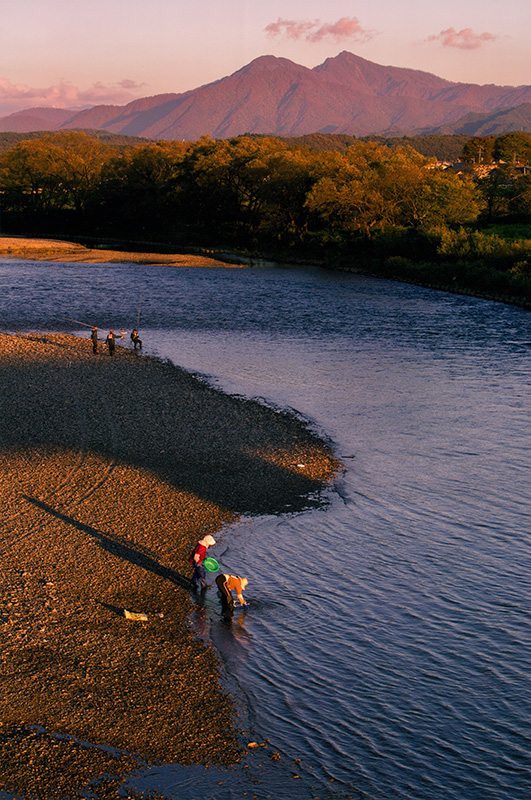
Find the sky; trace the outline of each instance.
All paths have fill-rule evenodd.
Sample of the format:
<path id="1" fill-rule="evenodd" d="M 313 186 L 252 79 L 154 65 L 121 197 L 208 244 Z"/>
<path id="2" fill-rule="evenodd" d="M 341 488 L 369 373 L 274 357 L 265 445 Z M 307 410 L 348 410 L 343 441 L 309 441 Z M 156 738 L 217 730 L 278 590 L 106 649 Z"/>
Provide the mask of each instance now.
<path id="1" fill-rule="evenodd" d="M 228 76 L 263 54 L 282 57 L 311 68 L 345 50 L 379 64 L 422 70 L 452 81 L 504 85 L 531 85 L 531 0 L 327 0 L 103 0 L 0 0 L 0 117 L 24 109 L 42 106 L 77 109 L 102 104 L 123 105 L 139 97 L 183 92 Z"/>

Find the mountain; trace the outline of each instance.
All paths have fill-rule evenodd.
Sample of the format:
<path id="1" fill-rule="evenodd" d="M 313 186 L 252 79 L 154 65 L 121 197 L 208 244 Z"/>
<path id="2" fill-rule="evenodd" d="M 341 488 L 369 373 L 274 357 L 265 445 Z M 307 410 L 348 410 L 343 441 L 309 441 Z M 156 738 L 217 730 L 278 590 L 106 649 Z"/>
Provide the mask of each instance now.
<path id="1" fill-rule="evenodd" d="M 0 118 L 0 131 L 21 132 L 29 132 L 39 130 L 57 130 L 73 116 L 73 112 L 68 110 L 42 107 L 37 107 L 13 113 L 7 116 Z"/>
<path id="2" fill-rule="evenodd" d="M 101 105 L 78 112 L 68 112 L 55 109 L 32 109 L 0 119 L 0 131 L 10 124 L 23 125 L 40 117 L 44 130 L 100 129 L 119 134 L 166 140 L 181 139 L 193 141 L 205 134 L 218 138 L 227 138 L 246 133 L 261 133 L 292 137 L 317 132 L 364 136 L 374 134 L 391 136 L 464 131 L 463 127 L 486 115 L 494 126 L 507 124 L 509 119 L 521 119 L 521 130 L 531 130 L 531 120 L 524 107 L 531 102 L 531 86 L 520 87 L 455 83 L 422 71 L 379 65 L 348 52 L 343 52 L 311 70 L 284 58 L 263 55 L 231 75 L 214 82 L 180 94 L 166 94 L 143 98 L 122 106 Z M 496 132 L 507 132 L 502 126 Z"/>
<path id="3" fill-rule="evenodd" d="M 507 109 L 486 113 L 470 112 L 462 118 L 453 123 L 441 126 L 435 130 L 431 130 L 429 134 L 465 134 L 469 136 L 489 136 L 512 132 L 531 132 L 531 103 L 524 103 L 514 108 Z"/>

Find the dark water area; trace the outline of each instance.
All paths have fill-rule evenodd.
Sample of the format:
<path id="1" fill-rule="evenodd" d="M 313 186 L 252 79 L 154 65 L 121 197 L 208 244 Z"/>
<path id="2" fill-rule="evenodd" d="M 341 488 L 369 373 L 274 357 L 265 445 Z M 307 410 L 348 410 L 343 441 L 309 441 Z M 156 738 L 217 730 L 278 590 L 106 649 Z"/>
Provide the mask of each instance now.
<path id="1" fill-rule="evenodd" d="M 108 329 L 136 327 L 139 315 L 145 353 L 169 359 L 228 391 L 294 410 L 331 441 L 346 470 L 326 493 L 324 508 L 299 514 L 243 520 L 223 534 L 213 552 L 225 570 L 247 575 L 249 605 L 226 624 L 213 590 L 191 615 L 197 631 L 219 649 L 229 687 L 238 699 L 245 736 L 269 746 L 250 753 L 244 767 L 226 771 L 170 765 L 148 771 L 134 786 L 156 788 L 175 800 L 198 798 L 319 798 L 381 800 L 512 800 L 531 796 L 531 628 L 530 399 L 531 314 L 523 309 L 386 281 L 307 268 L 181 269 L 134 265 L 69 265 L 0 261 L 0 325 L 4 330 L 82 330 L 65 317 Z"/>

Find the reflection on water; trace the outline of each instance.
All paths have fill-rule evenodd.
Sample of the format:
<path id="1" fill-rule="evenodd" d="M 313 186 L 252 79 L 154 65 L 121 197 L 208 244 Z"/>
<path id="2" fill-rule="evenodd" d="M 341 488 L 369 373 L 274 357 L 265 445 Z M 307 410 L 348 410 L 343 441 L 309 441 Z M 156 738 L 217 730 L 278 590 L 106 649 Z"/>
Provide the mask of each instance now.
<path id="1" fill-rule="evenodd" d="M 247 575 L 249 607 L 225 620 L 214 586 L 195 607 L 192 624 L 222 652 L 229 683 L 241 703 L 242 728 L 264 748 L 250 752 L 246 770 L 185 770 L 173 765 L 151 771 L 141 787 L 157 788 L 173 798 L 240 798 L 244 791 L 259 798 L 364 798 L 368 800 L 510 800 L 527 795 L 531 765 L 530 569 L 529 444 L 531 315 L 525 310 L 389 282 L 312 270 L 250 269 L 174 269 L 128 265 L 0 265 L 0 310 L 4 329 L 69 329 L 65 315 L 104 328 L 135 328 L 141 293 L 143 350 L 203 374 L 225 389 L 295 409 L 331 438 L 346 470 L 328 494 L 329 506 L 309 513 L 244 521 L 223 534 L 214 554 L 225 571 Z"/>

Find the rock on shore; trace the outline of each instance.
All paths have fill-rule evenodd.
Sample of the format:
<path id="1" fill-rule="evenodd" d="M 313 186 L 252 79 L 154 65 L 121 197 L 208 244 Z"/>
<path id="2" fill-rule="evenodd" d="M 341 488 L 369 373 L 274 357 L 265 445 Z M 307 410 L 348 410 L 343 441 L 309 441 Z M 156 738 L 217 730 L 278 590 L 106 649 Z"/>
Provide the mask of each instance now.
<path id="1" fill-rule="evenodd" d="M 241 751 L 235 705 L 221 688 L 217 653 L 194 637 L 187 621 L 194 604 L 189 588 L 188 554 L 196 539 L 208 532 L 216 536 L 241 514 L 276 513 L 306 507 L 339 467 L 327 446 L 292 415 L 278 413 L 259 404 L 223 394 L 178 368 L 119 346 L 113 358 L 104 350 L 93 356 L 90 340 L 66 335 L 33 333 L 0 335 L 0 490 L 3 510 L 0 537 L 0 683 L 0 788 L 38 799 L 80 797 L 89 783 L 98 797 L 118 797 L 119 777 L 146 762 L 235 763 Z M 147 621 L 125 619 L 125 610 L 147 614 Z"/>

